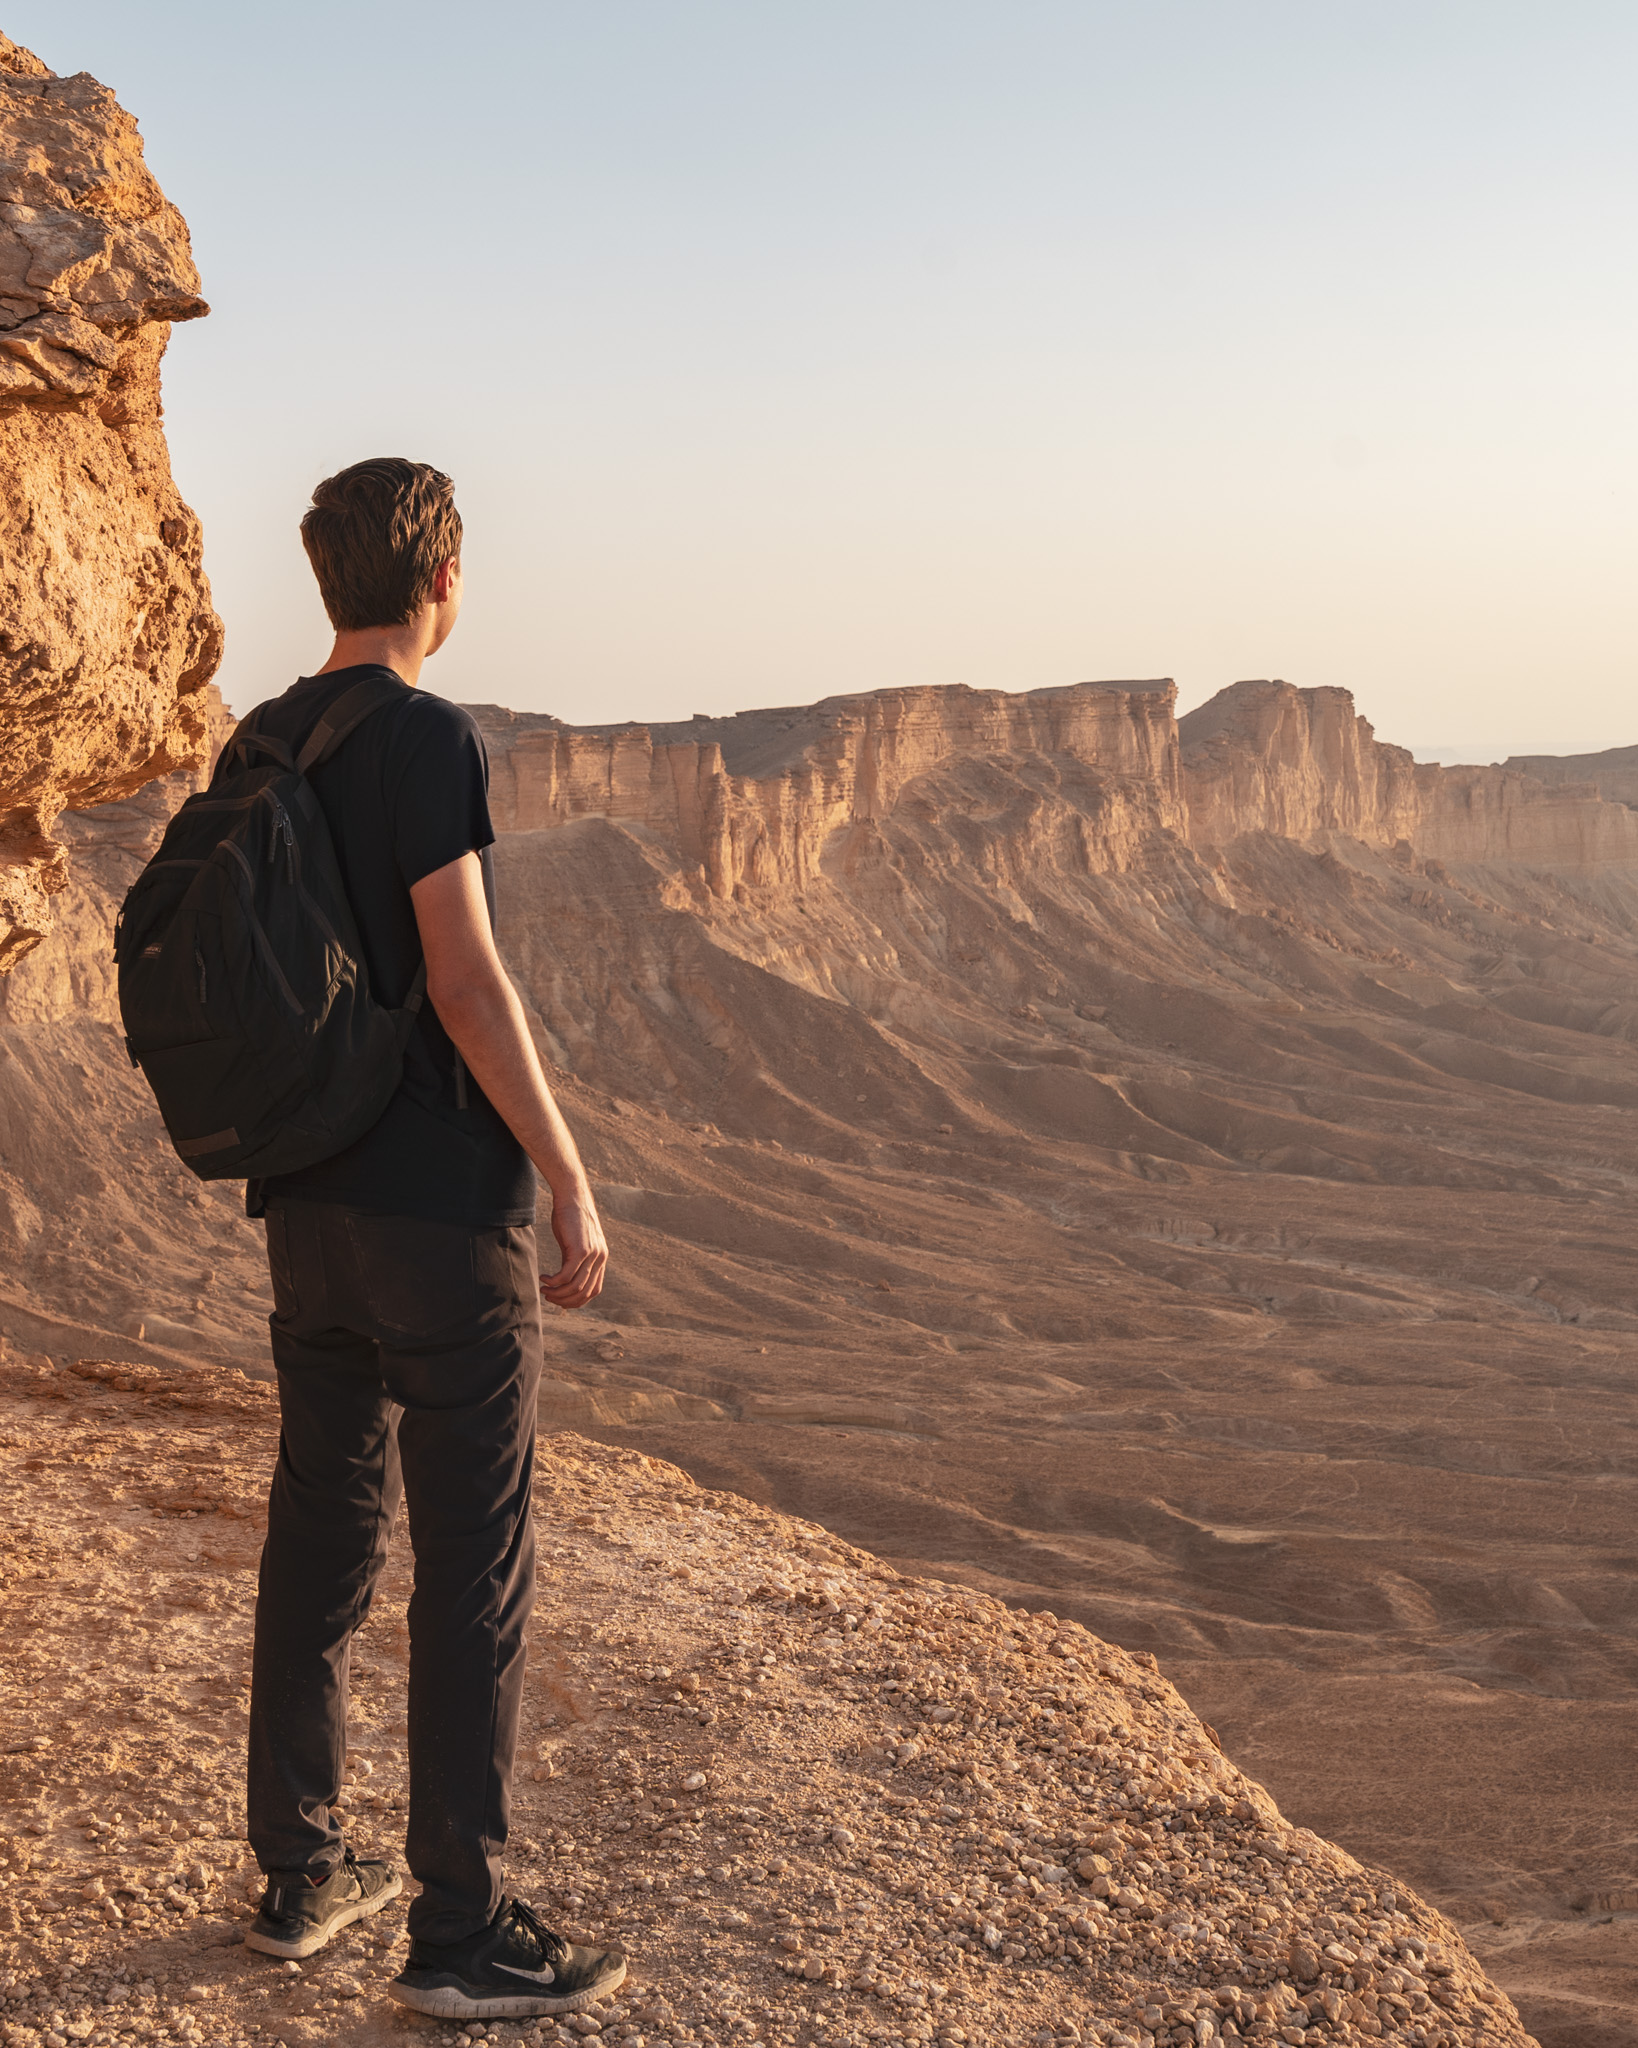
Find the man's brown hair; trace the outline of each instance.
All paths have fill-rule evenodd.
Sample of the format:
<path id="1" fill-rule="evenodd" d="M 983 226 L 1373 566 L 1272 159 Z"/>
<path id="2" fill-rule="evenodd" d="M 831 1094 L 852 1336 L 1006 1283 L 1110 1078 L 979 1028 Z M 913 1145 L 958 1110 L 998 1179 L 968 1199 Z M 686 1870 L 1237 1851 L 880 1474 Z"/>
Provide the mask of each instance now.
<path id="1" fill-rule="evenodd" d="M 354 464 L 317 484 L 300 530 L 331 624 L 339 632 L 408 623 L 431 597 L 438 567 L 461 553 L 462 529 L 450 478 L 428 465 L 401 458 L 375 458 Z"/>

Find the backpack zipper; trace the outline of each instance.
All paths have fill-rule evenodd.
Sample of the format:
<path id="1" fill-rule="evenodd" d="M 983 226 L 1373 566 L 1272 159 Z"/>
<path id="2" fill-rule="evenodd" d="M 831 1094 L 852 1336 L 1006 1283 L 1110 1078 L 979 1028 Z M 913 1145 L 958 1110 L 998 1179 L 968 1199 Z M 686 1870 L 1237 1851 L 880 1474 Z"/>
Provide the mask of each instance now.
<path id="1" fill-rule="evenodd" d="M 240 847 L 233 840 L 224 840 L 221 845 L 241 868 L 247 885 L 247 913 L 252 933 L 266 965 L 278 988 L 297 1015 L 306 1016 L 305 1009 L 288 982 L 254 907 L 254 875 L 249 860 Z"/>
<path id="2" fill-rule="evenodd" d="M 202 1008 L 208 1004 L 208 991 L 206 963 L 201 949 L 196 945 L 194 950 L 198 972 L 200 1001 Z"/>
<path id="3" fill-rule="evenodd" d="M 269 861 L 276 857 L 280 834 L 286 849 L 287 876 L 327 941 L 343 956 L 347 950 L 325 914 L 302 880 L 299 842 L 295 838 L 292 821 L 276 797 L 269 797 L 275 811 L 276 837 L 269 851 Z"/>
<path id="4" fill-rule="evenodd" d="M 266 794 L 274 815 L 274 835 L 268 849 L 268 859 L 270 863 L 276 860 L 281 843 L 285 853 L 287 878 L 293 885 L 296 880 L 296 843 L 291 821 L 281 802 L 268 790 Z"/>

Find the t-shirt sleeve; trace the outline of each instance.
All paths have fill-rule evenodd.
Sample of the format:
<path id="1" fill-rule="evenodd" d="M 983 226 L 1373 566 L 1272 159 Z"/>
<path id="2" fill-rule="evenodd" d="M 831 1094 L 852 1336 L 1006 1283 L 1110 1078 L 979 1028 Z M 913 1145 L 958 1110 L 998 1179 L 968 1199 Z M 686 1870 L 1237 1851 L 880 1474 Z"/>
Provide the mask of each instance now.
<path id="1" fill-rule="evenodd" d="M 416 703 L 417 716 L 408 722 L 401 758 L 389 775 L 387 790 L 395 859 L 406 888 L 470 852 L 481 852 L 495 841 L 487 800 L 488 764 L 482 737 L 472 719 L 457 706 L 429 697 Z"/>

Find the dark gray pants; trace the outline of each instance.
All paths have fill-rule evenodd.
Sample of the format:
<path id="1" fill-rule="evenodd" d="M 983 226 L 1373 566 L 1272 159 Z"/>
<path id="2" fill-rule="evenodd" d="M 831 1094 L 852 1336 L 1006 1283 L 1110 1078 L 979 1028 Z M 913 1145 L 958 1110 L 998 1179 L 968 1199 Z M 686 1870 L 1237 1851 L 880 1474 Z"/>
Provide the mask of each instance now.
<path id="1" fill-rule="evenodd" d="M 328 1204 L 290 1203 L 266 1216 L 275 1310 L 270 1322 L 283 1423 L 256 1606 L 248 1781 L 249 1840 L 263 1870 L 304 1871 L 318 1882 L 340 1863 L 343 1838 L 328 1809 L 342 1789 L 350 1641 L 367 1616 L 400 1499 L 407 1497 L 415 1573 L 410 1610 L 408 1866 L 422 1888 L 409 1913 L 411 1933 L 429 1942 L 456 1942 L 486 1924 L 498 1905 L 525 1666 L 525 1629 L 534 1599 L 534 1548 L 530 1506 L 542 1337 L 533 1229 L 475 1229 L 408 1218 L 369 1216 Z"/>

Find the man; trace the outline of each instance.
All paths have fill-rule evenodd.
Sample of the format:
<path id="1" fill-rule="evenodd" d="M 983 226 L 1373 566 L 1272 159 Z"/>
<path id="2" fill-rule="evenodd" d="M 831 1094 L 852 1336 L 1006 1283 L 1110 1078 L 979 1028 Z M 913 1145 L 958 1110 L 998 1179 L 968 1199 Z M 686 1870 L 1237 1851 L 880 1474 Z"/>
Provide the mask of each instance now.
<path id="1" fill-rule="evenodd" d="M 369 1611 L 401 1496 L 407 1499 L 416 1578 L 410 1613 L 408 1865 L 422 1887 L 410 1910 L 411 1954 L 390 1995 L 414 2009 L 451 2019 L 573 2011 L 609 1994 L 625 1977 L 621 1954 L 570 1944 L 500 1888 L 535 1575 L 530 1507 L 540 1350 L 540 1297 L 569 1310 L 600 1292 L 608 1250 L 586 1173 L 545 1078 L 493 939 L 486 751 L 474 722 L 461 708 L 416 690 L 421 667 L 453 630 L 461 601 L 461 525 L 447 477 L 396 457 L 359 463 L 318 485 L 301 531 L 336 637 L 329 661 L 261 713 L 260 729 L 299 747 L 331 704 L 366 677 L 401 686 L 310 778 L 333 839 L 376 1001 L 402 1007 L 424 958 L 427 1001 L 409 1041 L 402 1082 L 378 1123 L 338 1156 L 248 1187 L 250 1211 L 266 1215 L 282 1430 L 256 1609 L 248 1786 L 249 1839 L 269 1882 L 246 1943 L 273 1956 L 304 1957 L 399 1893 L 391 1864 L 355 1857 L 333 1817 L 344 1765 L 349 1646 Z M 536 1281 L 535 1171 L 548 1185 L 561 1269 Z"/>

